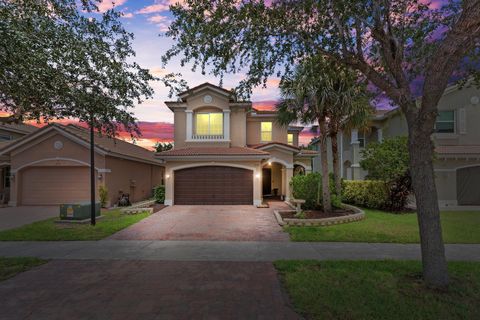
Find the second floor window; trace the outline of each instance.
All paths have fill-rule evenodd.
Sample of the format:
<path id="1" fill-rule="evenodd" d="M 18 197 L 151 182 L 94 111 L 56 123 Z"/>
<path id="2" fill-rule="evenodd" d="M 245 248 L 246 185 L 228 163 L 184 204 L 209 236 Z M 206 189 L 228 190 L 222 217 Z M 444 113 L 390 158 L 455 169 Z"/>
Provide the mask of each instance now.
<path id="1" fill-rule="evenodd" d="M 455 113 L 452 109 L 448 111 L 439 111 L 437 117 L 435 125 L 435 132 L 440 133 L 454 133 L 455 131 Z"/>
<path id="2" fill-rule="evenodd" d="M 287 136 L 287 141 L 289 145 L 293 145 L 293 134 L 289 133 Z"/>
<path id="3" fill-rule="evenodd" d="M 196 116 L 195 131 L 197 135 L 223 135 L 223 113 L 197 113 Z"/>
<path id="4" fill-rule="evenodd" d="M 364 148 L 366 145 L 366 139 L 365 132 L 358 132 L 358 136 L 359 146 L 360 148 Z"/>
<path id="5" fill-rule="evenodd" d="M 272 141 L 272 122 L 261 122 L 261 141 L 264 142 L 268 142 Z"/>

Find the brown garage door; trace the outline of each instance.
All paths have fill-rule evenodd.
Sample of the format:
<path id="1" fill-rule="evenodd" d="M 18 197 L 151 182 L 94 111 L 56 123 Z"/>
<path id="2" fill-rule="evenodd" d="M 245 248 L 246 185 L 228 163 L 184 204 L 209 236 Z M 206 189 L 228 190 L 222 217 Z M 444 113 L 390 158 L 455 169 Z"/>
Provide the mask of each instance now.
<path id="1" fill-rule="evenodd" d="M 459 205 L 480 205 L 480 166 L 473 167 L 469 167 L 460 169 L 457 170 L 457 201 Z"/>
<path id="2" fill-rule="evenodd" d="M 186 169 L 175 171 L 174 176 L 174 204 L 183 205 L 189 204 L 202 205 L 218 205 L 227 204 L 240 205 L 247 204 L 251 205 L 253 202 L 253 171 L 245 169 L 231 167 L 213 166 L 205 166 Z"/>
<path id="3" fill-rule="evenodd" d="M 26 169 L 22 172 L 21 195 L 21 205 L 55 205 L 65 203 L 70 203 L 88 201 L 90 193 L 89 189 L 90 183 L 88 167 L 35 167 Z"/>

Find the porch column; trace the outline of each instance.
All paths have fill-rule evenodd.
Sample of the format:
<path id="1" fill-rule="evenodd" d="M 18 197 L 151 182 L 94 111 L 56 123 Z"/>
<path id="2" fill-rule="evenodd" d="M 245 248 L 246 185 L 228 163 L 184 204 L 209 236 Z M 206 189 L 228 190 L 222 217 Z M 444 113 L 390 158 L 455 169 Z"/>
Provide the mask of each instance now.
<path id="1" fill-rule="evenodd" d="M 193 117 L 193 111 L 191 110 L 185 110 L 186 116 L 186 140 L 190 140 L 192 139 L 192 135 Z"/>
<path id="2" fill-rule="evenodd" d="M 282 181 L 281 190 L 281 195 L 286 195 L 286 171 L 284 167 L 282 167 L 281 170 Z"/>
<path id="3" fill-rule="evenodd" d="M 287 201 L 291 199 L 292 197 L 292 196 L 290 188 L 290 181 L 293 176 L 293 166 L 289 166 L 285 168 L 285 200 Z"/>
<path id="4" fill-rule="evenodd" d="M 360 177 L 360 164 L 359 166 L 360 158 L 360 143 L 358 139 L 358 129 L 353 129 L 351 132 L 351 149 L 352 155 L 351 153 L 352 165 L 351 164 L 352 172 L 352 179 L 357 181 Z"/>
<path id="5" fill-rule="evenodd" d="M 223 110 L 223 114 L 224 132 L 224 139 L 226 140 L 230 140 L 230 110 Z"/>
<path id="6" fill-rule="evenodd" d="M 262 167 L 261 163 L 255 166 L 255 170 L 253 172 L 254 176 L 253 181 L 254 185 L 253 186 L 253 205 L 258 206 L 262 204 L 262 180 L 263 178 L 261 172 L 262 174 Z"/>
<path id="7" fill-rule="evenodd" d="M 18 205 L 17 201 L 18 193 L 18 184 L 17 182 L 20 177 L 18 176 L 18 172 L 14 171 L 11 171 L 9 179 L 10 179 L 10 198 L 8 204 L 10 206 L 14 206 L 14 207 Z"/>
<path id="8" fill-rule="evenodd" d="M 170 206 L 174 204 L 173 202 L 174 196 L 173 186 L 174 172 L 167 164 L 165 168 L 164 176 L 165 194 L 165 199 L 164 204 L 168 206 Z"/>

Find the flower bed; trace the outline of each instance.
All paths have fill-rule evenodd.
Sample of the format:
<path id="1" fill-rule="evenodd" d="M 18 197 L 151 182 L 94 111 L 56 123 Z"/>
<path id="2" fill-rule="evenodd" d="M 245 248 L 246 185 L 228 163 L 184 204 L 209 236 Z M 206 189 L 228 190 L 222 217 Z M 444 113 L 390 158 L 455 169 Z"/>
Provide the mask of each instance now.
<path id="1" fill-rule="evenodd" d="M 331 214 L 313 211 L 310 213 L 306 211 L 306 218 L 295 218 L 294 216 L 296 212 L 295 210 L 275 210 L 274 213 L 278 223 L 282 226 L 286 225 L 295 226 L 326 226 L 357 221 L 364 219 L 365 215 L 362 209 L 349 205 L 343 204 L 345 210 L 338 211 Z"/>

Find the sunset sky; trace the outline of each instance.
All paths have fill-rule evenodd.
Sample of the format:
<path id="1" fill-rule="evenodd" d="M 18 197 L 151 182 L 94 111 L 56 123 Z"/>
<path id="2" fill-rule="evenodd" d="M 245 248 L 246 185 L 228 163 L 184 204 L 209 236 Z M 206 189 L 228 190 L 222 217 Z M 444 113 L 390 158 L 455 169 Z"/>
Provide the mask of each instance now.
<path id="1" fill-rule="evenodd" d="M 127 30 L 135 35 L 133 46 L 136 53 L 135 59 L 141 66 L 150 70 L 153 75 L 158 76 L 172 72 L 181 73 L 190 87 L 192 87 L 207 81 L 214 84 L 218 84 L 220 80 L 210 75 L 202 76 L 199 72 L 194 73 L 190 70 L 190 66 L 180 67 L 178 58 L 174 59 L 163 69 L 161 63 L 161 56 L 172 44 L 172 40 L 162 35 L 167 29 L 172 20 L 172 16 L 169 10 L 169 5 L 180 0 L 115 0 L 115 9 L 124 13 L 122 20 Z M 152 82 L 151 84 L 155 91 L 154 97 L 136 106 L 134 112 L 139 121 L 142 137 L 136 141 L 139 145 L 150 148 L 158 141 L 173 141 L 173 114 L 163 102 L 168 99 L 168 89 L 158 82 Z M 272 108 L 279 95 L 278 87 L 279 79 L 271 78 L 267 84 L 267 88 L 255 88 L 251 99 L 255 107 L 265 109 Z M 236 86 L 243 77 L 241 74 L 233 74 L 225 77 L 223 86 L 228 89 Z M 314 135 L 306 128 L 301 135 L 301 143 L 307 144 Z M 114 6 L 111 0 L 105 0 L 99 6 L 100 11 L 106 11 Z M 440 1 L 434 1 L 433 6 L 437 6 Z"/>

